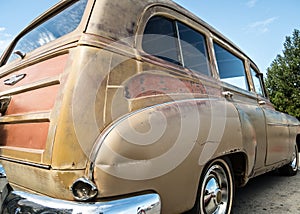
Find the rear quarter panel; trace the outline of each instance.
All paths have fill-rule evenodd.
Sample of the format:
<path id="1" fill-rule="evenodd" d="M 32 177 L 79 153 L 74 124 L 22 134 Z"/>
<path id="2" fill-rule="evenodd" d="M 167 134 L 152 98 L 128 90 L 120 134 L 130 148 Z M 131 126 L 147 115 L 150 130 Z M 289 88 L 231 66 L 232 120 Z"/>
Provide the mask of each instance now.
<path id="1" fill-rule="evenodd" d="M 154 63 L 144 62 L 128 57 L 113 54 L 111 62 L 122 62 L 107 67 L 108 71 L 105 123 L 109 124 L 100 135 L 92 151 L 91 160 L 94 164 L 93 176 L 99 189 L 99 198 L 112 197 L 146 191 L 158 192 L 162 198 L 163 212 L 168 213 L 175 213 L 182 212 L 192 207 L 196 199 L 197 189 L 203 167 L 211 160 L 217 157 L 237 152 L 244 152 L 242 142 L 242 132 L 238 112 L 234 106 L 219 96 L 219 86 L 210 80 L 189 77 L 173 69 L 167 69 Z M 126 77 L 122 75 L 127 68 L 135 68 L 137 73 Z M 102 62 L 100 54 L 96 62 Z M 120 75 L 125 79 L 120 81 Z"/>

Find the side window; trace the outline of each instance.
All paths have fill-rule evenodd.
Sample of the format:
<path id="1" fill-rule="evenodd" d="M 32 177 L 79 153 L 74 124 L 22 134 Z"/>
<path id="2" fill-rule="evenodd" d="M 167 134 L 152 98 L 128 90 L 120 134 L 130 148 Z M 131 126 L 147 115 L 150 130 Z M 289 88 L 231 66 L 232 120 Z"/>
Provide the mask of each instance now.
<path id="1" fill-rule="evenodd" d="M 209 65 L 207 55 L 206 45 L 204 36 L 198 32 L 192 29 L 181 23 L 178 23 L 178 26 L 180 42 L 181 46 L 184 65 L 186 67 L 197 72 L 207 75 L 209 75 Z"/>
<path id="2" fill-rule="evenodd" d="M 177 39 L 175 26 L 173 21 L 163 17 L 157 16 L 151 18 L 148 22 L 146 27 L 144 33 L 142 44 L 144 51 L 148 53 L 157 57 L 176 64 L 180 64 L 179 55 L 178 51 L 179 51 Z"/>
<path id="3" fill-rule="evenodd" d="M 259 94 L 259 95 L 264 97 L 265 96 L 263 88 L 262 83 L 261 75 L 257 74 L 259 73 L 257 72 L 251 67 L 250 68 L 251 74 L 254 86 L 254 88 L 257 94 Z"/>
<path id="4" fill-rule="evenodd" d="M 249 88 L 245 72 L 244 61 L 239 58 L 224 48 L 219 45 L 215 43 L 214 42 L 214 47 L 217 63 L 220 79 L 225 82 L 248 91 Z"/>
<path id="5" fill-rule="evenodd" d="M 165 60 L 182 66 L 192 70 L 198 73 L 201 73 L 206 75 L 210 75 L 209 64 L 207 53 L 206 40 L 204 35 L 189 27 L 180 22 L 163 17 L 159 16 L 151 17 L 145 28 L 142 43 L 142 47 L 145 52 L 152 55 Z"/>
<path id="6" fill-rule="evenodd" d="M 80 0 L 58 14 L 39 25 L 19 39 L 12 53 L 8 60 L 8 62 L 12 61 L 18 58 L 13 52 L 18 50 L 25 54 L 34 50 L 48 43 L 69 33 L 76 29 L 80 22 L 87 2 L 87 0 Z"/>

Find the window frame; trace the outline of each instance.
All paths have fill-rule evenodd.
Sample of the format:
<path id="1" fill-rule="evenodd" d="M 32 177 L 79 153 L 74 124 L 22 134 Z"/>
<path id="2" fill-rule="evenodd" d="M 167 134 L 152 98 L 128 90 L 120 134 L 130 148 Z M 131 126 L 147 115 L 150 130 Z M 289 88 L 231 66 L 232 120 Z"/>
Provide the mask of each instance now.
<path id="1" fill-rule="evenodd" d="M 198 73 L 194 72 L 190 72 L 188 68 L 174 64 L 148 54 L 143 50 L 142 46 L 142 42 L 141 36 L 149 19 L 154 16 L 162 16 L 171 19 L 179 21 L 184 24 L 198 32 L 202 34 L 205 38 L 207 55 L 209 70 L 209 76 L 205 75 L 202 75 L 201 78 L 210 79 L 214 79 L 220 81 L 220 86 L 227 89 L 235 91 L 239 93 L 243 93 L 248 96 L 253 97 L 256 93 L 254 87 L 250 69 L 250 63 L 252 63 L 251 59 L 238 47 L 223 35 L 205 23 L 201 23 L 202 20 L 193 19 L 193 17 L 186 16 L 185 14 L 167 7 L 160 5 L 155 5 L 146 9 L 141 16 L 135 36 L 134 46 L 140 53 L 141 58 L 149 62 L 157 64 L 169 68 L 174 71 L 178 71 L 180 73 L 188 74 L 197 78 Z M 215 53 L 214 47 L 213 43 L 216 43 L 222 47 L 241 60 L 243 64 L 244 79 L 246 87 L 246 89 L 241 88 L 225 82 L 220 79 Z M 268 94 L 266 93 L 266 89 L 262 78 L 264 98 L 268 100 Z M 260 76 L 262 74 L 259 72 Z M 253 67 L 257 68 L 256 66 Z"/>
<path id="2" fill-rule="evenodd" d="M 183 61 L 181 50 L 181 46 L 179 42 L 178 41 L 178 32 L 177 21 L 173 19 L 163 16 L 157 15 L 153 15 L 155 16 L 150 17 L 146 23 L 144 29 L 146 30 L 147 27 L 150 21 L 155 18 L 163 19 L 168 22 L 170 22 L 167 24 L 170 24 L 173 32 L 172 31 L 173 36 L 172 36 L 174 44 L 171 44 L 174 46 L 175 50 L 173 54 L 175 55 L 174 59 L 153 54 L 154 53 L 147 52 L 147 50 L 145 50 L 144 41 L 145 37 L 147 37 L 145 33 L 143 31 L 142 38 L 142 44 L 141 46 L 144 53 L 146 53 L 146 55 L 150 55 L 165 61 L 173 64 L 182 66 L 184 64 Z M 154 34 L 157 35 L 161 35 L 161 37 L 171 37 L 171 36 L 163 34 Z M 168 49 L 167 52 L 169 51 Z M 175 58 L 176 56 L 176 60 Z"/>
<path id="3" fill-rule="evenodd" d="M 215 72 L 213 68 L 213 59 L 211 50 L 210 45 L 210 41 L 211 31 L 204 26 L 197 22 L 182 14 L 167 7 L 155 5 L 149 8 L 143 13 L 139 22 L 141 23 L 138 28 L 136 32 L 135 42 L 134 45 L 140 53 L 141 57 L 148 60 L 149 58 L 153 62 L 158 62 L 161 66 L 162 62 L 166 67 L 172 68 L 180 72 L 188 73 L 192 76 L 197 76 L 199 75 L 211 78 L 215 77 Z M 199 33 L 203 35 L 205 44 L 205 48 L 207 56 L 206 55 L 207 61 L 208 73 L 207 75 L 188 68 L 183 65 L 182 61 L 180 65 L 175 64 L 154 56 L 144 51 L 142 45 L 142 41 L 144 30 L 149 20 L 155 16 L 161 16 L 170 19 L 174 20 L 174 22 L 179 22 L 194 30 Z M 183 60 L 181 55 L 180 60 Z M 182 53 L 182 51 L 179 52 Z"/>
<path id="4" fill-rule="evenodd" d="M 214 60 L 215 68 L 217 72 L 218 76 L 218 78 L 221 82 L 239 89 L 245 91 L 250 92 L 251 90 L 251 84 L 249 80 L 247 69 L 247 66 L 246 57 L 238 51 L 233 47 L 216 38 L 213 38 L 212 41 L 212 48 L 214 55 Z M 238 59 L 243 63 L 244 76 L 245 86 L 247 88 L 243 88 L 233 84 L 227 82 L 222 80 L 220 77 L 220 73 L 218 65 L 218 62 L 214 46 L 216 44 L 234 56 Z"/>
<path id="5" fill-rule="evenodd" d="M 212 76 L 212 73 L 210 63 L 209 53 L 208 48 L 209 50 L 209 46 L 207 43 L 208 37 L 204 34 L 200 32 L 186 24 L 180 21 L 176 20 L 175 22 L 177 31 L 178 41 L 179 46 L 180 50 L 180 54 L 183 66 L 183 67 L 192 71 L 197 74 L 200 74 L 208 76 Z M 202 42 L 204 43 L 204 53 L 206 61 L 206 73 L 193 69 L 187 66 L 186 63 L 189 60 L 185 60 L 186 55 L 184 54 L 184 50 L 182 42 L 183 41 L 182 37 L 182 33 L 179 28 L 179 24 L 180 24 L 188 28 L 194 32 L 198 34 L 203 38 Z M 200 58 L 199 61 L 200 62 L 201 62 Z M 194 47 L 193 44 L 192 46 Z"/>
<path id="6" fill-rule="evenodd" d="M 263 79 L 263 74 L 259 72 L 257 68 L 254 65 L 250 64 L 249 67 L 250 75 L 252 80 L 254 92 L 259 96 L 265 98 L 267 98 L 267 95 Z M 260 86 L 262 94 L 258 93 L 257 90 L 256 85 L 254 81 L 254 78 L 252 74 L 252 71 L 258 75 L 257 77 L 259 81 Z"/>

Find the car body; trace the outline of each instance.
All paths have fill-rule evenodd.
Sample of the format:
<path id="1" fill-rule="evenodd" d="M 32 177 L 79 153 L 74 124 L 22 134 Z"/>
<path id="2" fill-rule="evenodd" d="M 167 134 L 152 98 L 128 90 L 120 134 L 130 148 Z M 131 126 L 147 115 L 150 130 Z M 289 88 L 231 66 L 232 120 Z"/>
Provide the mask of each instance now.
<path id="1" fill-rule="evenodd" d="M 81 0 L 77 1 L 63 0 L 36 19 L 17 36 L 1 57 L 0 66 L 0 96 L 1 106 L 0 129 L 0 149 L 2 193 L 2 211 L 10 213 L 35 212 L 78 213 L 180 213 L 190 210 L 195 213 L 228 213 L 231 209 L 234 187 L 245 185 L 250 178 L 278 168 L 291 176 L 297 173 L 298 146 L 300 141 L 300 122 L 295 118 L 275 110 L 268 98 L 262 75 L 253 61 L 237 47 L 220 33 L 191 13 L 170 0 L 100 0 Z"/>

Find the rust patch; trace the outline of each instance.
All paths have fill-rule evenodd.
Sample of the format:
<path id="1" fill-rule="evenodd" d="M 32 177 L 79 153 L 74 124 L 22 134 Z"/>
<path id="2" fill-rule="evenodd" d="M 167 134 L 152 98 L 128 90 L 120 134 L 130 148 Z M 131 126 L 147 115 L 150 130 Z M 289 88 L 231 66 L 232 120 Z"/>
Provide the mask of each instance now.
<path id="1" fill-rule="evenodd" d="M 173 94 L 184 93 L 188 94 L 193 93 L 205 94 L 207 93 L 203 84 L 199 82 L 194 82 L 190 80 L 176 78 L 168 75 L 156 74 L 141 74 L 135 76 L 128 81 L 125 87 L 126 98 L 130 99 L 133 98 L 137 98 L 145 96 L 157 95 L 162 94 Z"/>

